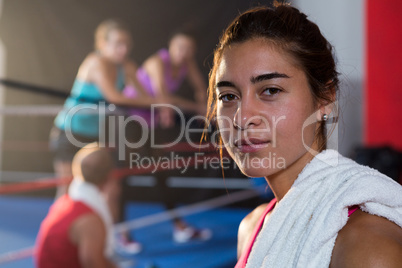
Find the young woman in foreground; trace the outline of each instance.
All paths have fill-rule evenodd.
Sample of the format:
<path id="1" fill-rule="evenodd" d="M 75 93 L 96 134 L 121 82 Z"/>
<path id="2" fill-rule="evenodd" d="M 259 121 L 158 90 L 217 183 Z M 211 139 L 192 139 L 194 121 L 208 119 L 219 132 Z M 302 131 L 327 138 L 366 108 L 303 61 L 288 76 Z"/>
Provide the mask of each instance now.
<path id="1" fill-rule="evenodd" d="M 326 150 L 327 136 L 326 123 L 335 117 L 334 104 L 338 87 L 338 77 L 331 46 L 320 32 L 319 28 L 296 9 L 285 5 L 279 5 L 273 9 L 262 7 L 250 10 L 241 15 L 226 29 L 214 56 L 214 65 L 210 75 L 209 100 L 209 117 L 216 117 L 224 146 L 244 174 L 250 177 L 265 177 L 276 198 L 269 204 L 258 207 L 243 220 L 239 229 L 238 253 L 239 259 L 236 267 L 303 267 L 400 267 L 402 260 L 402 187 L 391 179 L 370 168 L 362 166 L 340 155 L 335 150 Z"/>

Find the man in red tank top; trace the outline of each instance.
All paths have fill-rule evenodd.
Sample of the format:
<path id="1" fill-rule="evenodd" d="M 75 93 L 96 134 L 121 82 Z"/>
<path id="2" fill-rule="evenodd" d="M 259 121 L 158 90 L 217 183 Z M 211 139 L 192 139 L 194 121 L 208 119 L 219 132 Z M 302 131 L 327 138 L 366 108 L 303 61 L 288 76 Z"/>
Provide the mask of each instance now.
<path id="1" fill-rule="evenodd" d="M 37 267 L 41 268 L 102 267 L 117 267 L 106 257 L 105 252 L 107 240 L 108 228 L 99 210 L 94 206 L 88 205 L 91 203 L 74 199 L 71 193 L 69 192 L 58 199 L 51 207 L 48 214 L 41 225 L 37 239 L 35 261 Z M 107 151 L 99 148 L 97 144 L 92 144 L 85 147 L 78 152 L 73 161 L 74 184 L 75 180 L 84 185 L 83 192 L 88 191 L 89 196 L 93 195 L 101 198 L 100 189 L 106 182 L 113 167 L 111 157 Z"/>

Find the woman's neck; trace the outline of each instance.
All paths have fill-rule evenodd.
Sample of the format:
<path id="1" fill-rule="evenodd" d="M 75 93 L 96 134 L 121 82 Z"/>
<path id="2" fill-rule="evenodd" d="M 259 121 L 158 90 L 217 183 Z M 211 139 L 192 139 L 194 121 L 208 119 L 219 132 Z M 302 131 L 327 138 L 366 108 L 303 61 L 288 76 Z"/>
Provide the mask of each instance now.
<path id="1" fill-rule="evenodd" d="M 96 50 L 95 53 L 97 55 L 101 58 L 106 62 L 107 62 L 108 65 L 112 66 L 117 67 L 121 65 L 122 65 L 122 63 L 118 63 L 114 61 L 113 60 L 113 59 L 107 56 L 100 51 L 98 50 Z"/>
<path id="2" fill-rule="evenodd" d="M 186 66 L 186 62 L 179 62 L 175 61 L 173 55 L 172 57 L 172 52 L 169 50 L 168 49 L 169 59 L 170 59 L 169 62 L 170 67 L 172 71 L 178 72 L 185 64 Z"/>
<path id="3" fill-rule="evenodd" d="M 278 202 L 283 198 L 290 189 L 297 178 L 304 168 L 314 157 L 310 152 L 306 151 L 302 156 L 289 166 L 282 170 L 272 175 L 264 177 L 274 194 Z"/>

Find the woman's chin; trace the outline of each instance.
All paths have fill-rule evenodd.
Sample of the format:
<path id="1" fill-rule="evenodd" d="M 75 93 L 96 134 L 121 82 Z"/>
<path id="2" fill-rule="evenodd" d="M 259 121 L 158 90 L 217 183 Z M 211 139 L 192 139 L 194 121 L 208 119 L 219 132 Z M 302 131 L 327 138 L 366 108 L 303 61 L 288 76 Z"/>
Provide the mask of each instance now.
<path id="1" fill-rule="evenodd" d="M 264 177 L 268 175 L 266 170 L 259 168 L 255 168 L 239 167 L 239 168 L 244 175 L 248 177 L 255 178 L 260 177 Z M 269 174 L 269 171 L 268 172 Z"/>

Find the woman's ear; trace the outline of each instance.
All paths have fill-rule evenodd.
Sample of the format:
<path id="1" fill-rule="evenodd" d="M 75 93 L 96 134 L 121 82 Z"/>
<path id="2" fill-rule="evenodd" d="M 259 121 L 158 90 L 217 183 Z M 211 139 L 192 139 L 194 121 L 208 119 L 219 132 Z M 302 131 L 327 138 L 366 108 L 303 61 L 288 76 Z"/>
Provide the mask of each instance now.
<path id="1" fill-rule="evenodd" d="M 336 112 L 336 92 L 335 88 L 328 89 L 329 93 L 325 100 L 323 99 L 319 101 L 319 103 L 317 113 L 317 121 L 324 121 L 331 117 L 334 117 L 335 115 L 330 116 L 331 113 Z M 326 115 L 326 119 L 323 119 L 324 115 Z M 328 82 L 327 85 L 329 84 Z"/>
<path id="2" fill-rule="evenodd" d="M 331 117 L 330 114 L 334 111 L 335 103 L 333 102 L 331 102 L 327 104 L 326 105 L 322 104 L 317 111 L 317 121 L 325 121 L 329 118 L 334 116 L 332 115 Z"/>

